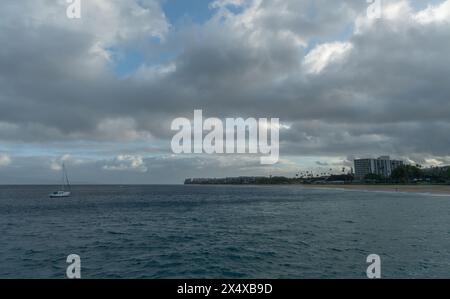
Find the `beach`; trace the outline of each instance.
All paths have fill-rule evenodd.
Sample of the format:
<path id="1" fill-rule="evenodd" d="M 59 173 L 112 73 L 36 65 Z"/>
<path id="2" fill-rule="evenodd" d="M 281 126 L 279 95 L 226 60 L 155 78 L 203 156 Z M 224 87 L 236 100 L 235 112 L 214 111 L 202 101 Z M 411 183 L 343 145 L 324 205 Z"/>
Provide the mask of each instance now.
<path id="1" fill-rule="evenodd" d="M 416 193 L 422 193 L 437 194 L 450 195 L 450 185 L 374 185 L 352 184 L 319 184 L 315 185 L 302 185 L 307 188 L 322 189 L 336 189 L 347 190 L 362 191 L 385 192 L 393 192 Z"/>

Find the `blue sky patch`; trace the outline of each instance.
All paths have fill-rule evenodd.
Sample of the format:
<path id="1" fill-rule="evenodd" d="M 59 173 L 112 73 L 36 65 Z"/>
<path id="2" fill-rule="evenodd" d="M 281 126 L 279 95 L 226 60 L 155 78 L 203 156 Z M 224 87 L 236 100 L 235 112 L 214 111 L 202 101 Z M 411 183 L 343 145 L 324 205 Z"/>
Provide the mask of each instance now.
<path id="1" fill-rule="evenodd" d="M 209 9 L 209 5 L 215 1 L 211 0 L 188 0 L 190 1 L 182 0 L 164 0 L 162 3 L 162 7 L 165 14 L 168 19 L 172 25 L 176 26 L 183 23 L 189 22 L 202 24 L 203 23 L 210 19 L 213 14 L 214 10 Z"/>

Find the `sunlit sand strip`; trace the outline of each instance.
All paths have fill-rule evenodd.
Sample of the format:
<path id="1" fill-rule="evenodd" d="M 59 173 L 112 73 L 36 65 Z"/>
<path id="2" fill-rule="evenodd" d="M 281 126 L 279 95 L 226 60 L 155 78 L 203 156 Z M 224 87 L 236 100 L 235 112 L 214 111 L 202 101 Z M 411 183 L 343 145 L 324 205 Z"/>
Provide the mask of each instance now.
<path id="1" fill-rule="evenodd" d="M 405 185 L 328 185 L 303 185 L 303 187 L 311 189 L 321 189 L 330 190 L 349 191 L 372 192 L 383 193 L 406 194 L 415 194 L 431 196 L 439 196 L 450 197 L 450 186 L 444 185 L 423 185 L 419 186 Z"/>

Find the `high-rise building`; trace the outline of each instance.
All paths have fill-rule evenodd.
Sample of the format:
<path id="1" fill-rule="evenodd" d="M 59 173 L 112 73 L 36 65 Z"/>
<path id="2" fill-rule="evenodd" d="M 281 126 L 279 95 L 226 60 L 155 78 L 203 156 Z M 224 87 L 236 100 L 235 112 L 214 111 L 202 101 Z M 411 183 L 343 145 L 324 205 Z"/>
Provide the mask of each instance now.
<path id="1" fill-rule="evenodd" d="M 404 162 L 399 160 L 390 160 L 390 156 L 383 156 L 376 159 L 355 159 L 354 163 L 355 169 L 355 177 L 357 180 L 361 180 L 365 178 L 369 174 L 376 174 L 387 178 L 391 176 L 393 170 L 399 167 L 404 165 Z"/>

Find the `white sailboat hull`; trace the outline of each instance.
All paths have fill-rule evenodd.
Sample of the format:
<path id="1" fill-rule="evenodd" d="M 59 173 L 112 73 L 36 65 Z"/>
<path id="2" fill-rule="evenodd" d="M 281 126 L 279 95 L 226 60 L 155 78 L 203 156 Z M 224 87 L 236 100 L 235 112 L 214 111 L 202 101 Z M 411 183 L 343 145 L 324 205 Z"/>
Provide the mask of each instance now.
<path id="1" fill-rule="evenodd" d="M 59 198 L 70 197 L 71 193 L 72 192 L 64 191 L 57 191 L 59 192 L 55 192 L 51 194 L 50 193 L 50 198 Z"/>

